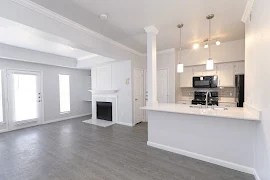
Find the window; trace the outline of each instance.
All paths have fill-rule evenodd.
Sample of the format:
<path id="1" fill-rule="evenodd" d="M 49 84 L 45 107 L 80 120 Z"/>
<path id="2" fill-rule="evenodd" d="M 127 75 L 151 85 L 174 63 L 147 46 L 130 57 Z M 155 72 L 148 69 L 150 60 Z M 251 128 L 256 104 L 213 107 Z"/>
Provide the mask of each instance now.
<path id="1" fill-rule="evenodd" d="M 60 100 L 60 113 L 66 113 L 70 112 L 70 88 L 69 75 L 60 75 L 59 73 L 59 84 Z"/>
<path id="2" fill-rule="evenodd" d="M 2 97 L 3 99 L 2 90 L 2 76 L 1 75 L 2 71 L 0 69 L 0 123 L 3 122 L 3 104 Z"/>

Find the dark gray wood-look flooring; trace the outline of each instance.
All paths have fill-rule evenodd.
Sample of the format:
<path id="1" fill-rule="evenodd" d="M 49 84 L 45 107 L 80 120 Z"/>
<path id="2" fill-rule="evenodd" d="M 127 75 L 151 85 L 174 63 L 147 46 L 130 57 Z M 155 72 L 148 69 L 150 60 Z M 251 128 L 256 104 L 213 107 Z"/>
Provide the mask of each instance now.
<path id="1" fill-rule="evenodd" d="M 147 139 L 147 123 L 142 123 L 132 128 L 120 125 L 114 125 L 110 127 L 104 128 L 82 123 L 81 121 L 88 118 L 76 118 L 78 119 L 69 120 L 51 124 L 0 134 L 0 180 L 102 180 L 172 180 L 254 180 L 253 176 L 183 156 L 153 148 L 146 145 Z"/>

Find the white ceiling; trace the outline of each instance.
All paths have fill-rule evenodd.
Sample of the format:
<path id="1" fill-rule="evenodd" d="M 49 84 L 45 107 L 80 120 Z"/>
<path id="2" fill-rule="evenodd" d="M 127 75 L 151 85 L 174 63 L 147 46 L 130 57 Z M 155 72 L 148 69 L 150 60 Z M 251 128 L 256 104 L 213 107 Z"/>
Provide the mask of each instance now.
<path id="1" fill-rule="evenodd" d="M 50 35 L 50 37 L 47 36 L 49 35 L 43 36 L 41 32 L 37 33 L 37 30 L 28 27 L 9 20 L 2 18 L 0 18 L 0 43 L 28 49 L 34 50 L 61 56 L 73 58 L 80 60 L 88 59 L 98 55 L 78 49 L 59 43 L 58 44 L 59 38 L 54 36 Z"/>
<path id="2" fill-rule="evenodd" d="M 183 34 L 183 43 L 186 48 L 191 46 L 195 42 L 201 41 L 208 36 L 208 22 L 205 17 L 211 13 L 215 14 L 212 24 L 212 36 L 220 38 L 221 42 L 236 40 L 244 38 L 244 25 L 241 21 L 241 17 L 244 11 L 247 0 L 59 0 L 55 1 L 41 0 L 31 0 L 49 9 L 104 35 L 138 51 L 143 53 L 146 52 L 146 36 L 143 28 L 150 25 L 155 25 L 159 30 L 157 41 L 158 50 L 173 48 L 177 48 L 179 43 L 179 29 L 175 26 L 180 23 L 184 23 Z M 107 13 L 109 18 L 108 21 L 103 21 L 98 18 L 101 13 Z"/>

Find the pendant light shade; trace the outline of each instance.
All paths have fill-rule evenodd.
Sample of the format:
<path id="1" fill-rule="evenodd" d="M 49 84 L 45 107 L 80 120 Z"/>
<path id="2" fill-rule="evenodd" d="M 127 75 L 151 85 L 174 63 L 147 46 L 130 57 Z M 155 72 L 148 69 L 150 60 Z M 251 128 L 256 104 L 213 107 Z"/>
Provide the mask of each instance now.
<path id="1" fill-rule="evenodd" d="M 206 70 L 213 70 L 214 68 L 214 62 L 211 58 L 207 60 L 206 65 Z"/>
<path id="2" fill-rule="evenodd" d="M 178 73 L 182 73 L 184 71 L 184 67 L 183 64 L 178 64 L 177 67 L 177 71 Z"/>
<path id="3" fill-rule="evenodd" d="M 183 73 L 184 71 L 184 66 L 181 62 L 181 53 L 182 49 L 181 44 L 181 30 L 184 25 L 183 24 L 180 24 L 176 26 L 180 29 L 180 45 L 179 58 L 179 62 L 177 66 L 177 72 L 179 73 Z"/>
<path id="4" fill-rule="evenodd" d="M 206 63 L 206 70 L 213 70 L 214 68 L 214 62 L 212 58 L 211 57 L 211 45 L 209 42 L 209 49 L 208 47 L 209 51 L 209 58 Z M 214 17 L 214 14 L 211 14 L 209 15 L 205 18 L 209 20 L 209 38 L 208 40 L 210 43 L 211 39 L 211 19 L 215 18 Z"/>

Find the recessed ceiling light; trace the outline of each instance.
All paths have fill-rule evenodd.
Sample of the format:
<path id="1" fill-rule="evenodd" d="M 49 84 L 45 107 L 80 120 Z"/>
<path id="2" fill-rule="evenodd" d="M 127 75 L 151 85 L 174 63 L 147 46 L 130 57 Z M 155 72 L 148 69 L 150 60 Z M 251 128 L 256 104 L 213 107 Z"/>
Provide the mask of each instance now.
<path id="1" fill-rule="evenodd" d="M 208 48 L 209 47 L 207 43 L 206 45 L 205 43 L 204 48 Z"/>
<path id="2" fill-rule="evenodd" d="M 193 45 L 193 49 L 198 49 L 199 47 L 199 43 L 198 45 L 197 43 Z"/>
<path id="3" fill-rule="evenodd" d="M 220 41 L 216 41 L 216 45 L 220 46 L 219 45 L 221 44 Z"/>
<path id="4" fill-rule="evenodd" d="M 107 20 L 108 18 L 109 17 L 105 14 L 101 14 L 100 17 L 101 20 Z"/>

